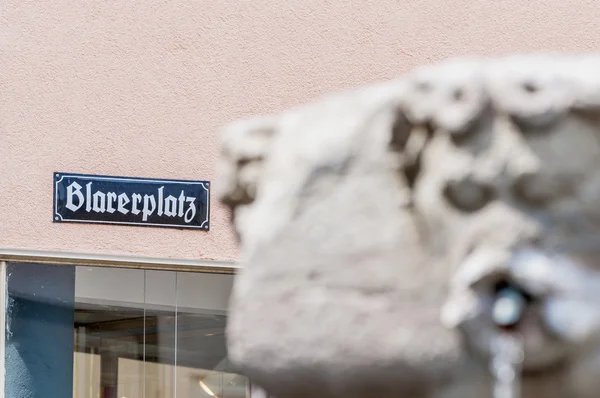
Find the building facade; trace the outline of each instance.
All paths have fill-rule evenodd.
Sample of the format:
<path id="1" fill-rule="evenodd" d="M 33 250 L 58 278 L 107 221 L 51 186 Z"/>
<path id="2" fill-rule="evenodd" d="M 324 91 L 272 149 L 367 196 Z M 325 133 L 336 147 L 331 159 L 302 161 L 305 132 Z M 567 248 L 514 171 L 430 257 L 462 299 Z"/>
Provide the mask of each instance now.
<path id="1" fill-rule="evenodd" d="M 146 398 L 248 397 L 253 387 L 227 360 L 224 330 L 227 318 L 227 303 L 240 256 L 228 212 L 206 192 L 205 196 L 162 196 L 161 187 L 182 184 L 193 191 L 193 182 L 213 183 L 221 126 L 235 119 L 276 112 L 328 92 L 393 78 L 420 64 L 455 56 L 541 51 L 581 52 L 598 50 L 600 5 L 597 1 L 549 1 L 456 2 L 384 0 L 373 4 L 354 1 L 194 1 L 188 0 L 135 2 L 123 0 L 69 2 L 64 0 L 34 2 L 6 0 L 0 14 L 0 226 L 0 285 L 2 289 L 0 348 L 0 397 Z M 101 176 L 112 185 L 87 193 L 85 183 Z M 208 222 L 189 229 L 186 222 L 202 213 Z M 187 198 L 193 198 L 193 215 L 187 216 Z M 156 197 L 142 190 L 157 189 Z M 64 172 L 71 180 L 61 180 Z"/>

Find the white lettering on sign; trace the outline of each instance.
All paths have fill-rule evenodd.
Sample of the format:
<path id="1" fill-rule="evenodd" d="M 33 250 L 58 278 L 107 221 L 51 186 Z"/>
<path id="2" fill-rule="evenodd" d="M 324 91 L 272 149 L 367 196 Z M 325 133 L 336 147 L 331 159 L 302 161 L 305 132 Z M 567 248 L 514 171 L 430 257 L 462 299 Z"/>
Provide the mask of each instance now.
<path id="1" fill-rule="evenodd" d="M 144 195 L 144 205 L 142 213 L 143 215 L 142 219 L 143 221 L 147 221 L 148 216 L 152 215 L 154 212 L 156 208 L 156 201 L 154 197 L 154 195 L 146 195 L 148 194 Z"/>
<path id="2" fill-rule="evenodd" d="M 121 213 L 125 215 L 129 213 L 129 211 L 125 206 L 130 203 L 130 201 L 128 197 L 125 193 L 121 193 L 118 197 L 118 208 L 117 210 Z"/>
<path id="3" fill-rule="evenodd" d="M 86 183 L 85 196 L 82 191 L 83 187 L 76 182 L 72 182 L 67 188 L 66 208 L 74 213 L 79 210 L 85 205 L 86 213 L 105 213 L 103 212 L 113 213 L 117 211 L 125 215 L 130 212 L 135 215 L 141 214 L 142 221 L 146 221 L 155 213 L 160 216 L 176 217 L 183 218 L 186 223 L 190 223 L 197 214 L 196 201 L 195 197 L 186 196 L 184 191 L 182 190 L 178 198 L 171 195 L 164 197 L 164 186 L 158 188 L 157 195 L 141 194 L 134 193 L 129 196 L 126 193 L 104 192 L 97 190 L 93 193 L 93 182 Z"/>
<path id="4" fill-rule="evenodd" d="M 113 204 L 116 200 L 117 197 L 115 193 L 113 192 L 108 192 L 107 195 L 107 207 L 106 211 L 111 214 L 115 212 L 115 210 L 113 206 Z"/>
<path id="5" fill-rule="evenodd" d="M 105 206 L 106 200 L 106 196 L 103 192 L 99 191 L 98 191 L 93 194 L 93 205 L 92 210 L 93 208 L 94 212 L 100 213 L 104 213 L 106 208 Z"/>
<path id="6" fill-rule="evenodd" d="M 138 194 L 132 194 L 132 212 L 134 215 L 138 215 L 140 212 L 140 211 L 137 206 L 141 202 L 142 198 L 142 196 Z"/>
<path id="7" fill-rule="evenodd" d="M 177 199 L 171 195 L 169 195 L 165 200 L 165 206 L 164 214 L 169 217 L 173 217 L 178 213 L 176 212 L 177 206 Z"/>
<path id="8" fill-rule="evenodd" d="M 67 187 L 67 201 L 66 208 L 74 212 L 78 210 L 83 205 L 85 200 L 83 195 L 81 192 L 82 186 L 74 181 L 72 184 Z M 73 201 L 74 197 L 77 197 L 78 202 L 76 206 Z"/>

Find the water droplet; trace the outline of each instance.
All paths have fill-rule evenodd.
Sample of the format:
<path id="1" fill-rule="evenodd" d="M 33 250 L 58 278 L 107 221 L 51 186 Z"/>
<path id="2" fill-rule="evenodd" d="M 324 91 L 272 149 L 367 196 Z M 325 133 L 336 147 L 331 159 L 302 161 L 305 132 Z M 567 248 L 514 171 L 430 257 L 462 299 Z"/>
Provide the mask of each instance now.
<path id="1" fill-rule="evenodd" d="M 501 291 L 498 294 L 495 301 L 492 312 L 492 317 L 495 323 L 500 326 L 509 326 L 518 323 L 525 309 L 526 301 L 523 295 L 515 289 L 510 288 L 506 288 Z"/>
<path id="2" fill-rule="evenodd" d="M 527 304 L 524 296 L 517 290 L 511 287 L 507 287 L 498 292 L 494 304 L 492 311 L 492 318 L 497 325 L 502 326 L 509 326 L 517 324 L 523 315 L 523 313 Z"/>

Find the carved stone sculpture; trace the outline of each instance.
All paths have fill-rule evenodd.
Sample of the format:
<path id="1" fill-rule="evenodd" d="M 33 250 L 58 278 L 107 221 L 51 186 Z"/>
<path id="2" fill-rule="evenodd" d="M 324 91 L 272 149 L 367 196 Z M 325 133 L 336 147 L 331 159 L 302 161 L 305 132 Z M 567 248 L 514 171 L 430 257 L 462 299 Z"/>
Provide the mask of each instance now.
<path id="1" fill-rule="evenodd" d="M 242 371 L 276 397 L 342 397 L 483 398 L 492 396 L 494 376 L 490 369 L 494 337 L 510 335 L 523 343 L 522 397 L 597 397 L 600 390 L 600 217 L 600 56 L 533 55 L 493 59 L 454 60 L 420 69 L 395 81 L 335 95 L 281 114 L 233 123 L 225 129 L 218 179 L 220 200 L 230 207 L 241 242 L 244 267 L 235 282 L 228 333 L 229 356 Z M 508 287 L 523 300 L 502 296 Z"/>

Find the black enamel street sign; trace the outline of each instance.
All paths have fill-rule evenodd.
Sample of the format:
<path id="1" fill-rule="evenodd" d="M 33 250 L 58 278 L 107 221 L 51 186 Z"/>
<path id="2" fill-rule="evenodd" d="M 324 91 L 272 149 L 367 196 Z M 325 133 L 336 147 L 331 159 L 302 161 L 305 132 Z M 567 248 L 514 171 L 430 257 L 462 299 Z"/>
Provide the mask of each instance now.
<path id="1" fill-rule="evenodd" d="M 209 211 L 210 183 L 206 181 L 165 180 L 144 178 L 118 177 L 64 173 L 54 173 L 54 222 L 65 222 L 115 224 L 209 230 Z"/>

